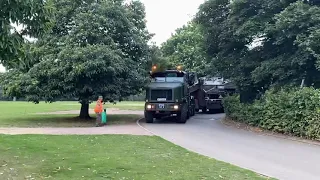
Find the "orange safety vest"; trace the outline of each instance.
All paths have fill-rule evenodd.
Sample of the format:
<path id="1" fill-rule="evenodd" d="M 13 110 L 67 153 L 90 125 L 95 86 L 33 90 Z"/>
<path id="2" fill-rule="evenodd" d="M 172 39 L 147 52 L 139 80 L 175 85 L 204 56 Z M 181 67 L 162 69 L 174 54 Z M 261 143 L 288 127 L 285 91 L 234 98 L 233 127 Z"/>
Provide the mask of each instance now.
<path id="1" fill-rule="evenodd" d="M 101 101 L 99 100 L 98 100 L 96 105 L 94 109 L 94 112 L 97 113 L 102 113 L 103 109 L 103 106 Z"/>

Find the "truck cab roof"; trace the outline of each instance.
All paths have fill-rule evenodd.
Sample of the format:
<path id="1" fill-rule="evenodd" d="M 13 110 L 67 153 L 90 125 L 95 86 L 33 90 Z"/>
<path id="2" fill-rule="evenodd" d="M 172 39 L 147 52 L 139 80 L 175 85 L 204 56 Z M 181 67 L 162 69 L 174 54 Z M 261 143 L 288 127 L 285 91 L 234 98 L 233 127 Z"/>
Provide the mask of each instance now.
<path id="1" fill-rule="evenodd" d="M 164 71 L 150 72 L 151 77 L 184 77 L 184 75 L 188 74 L 187 73 L 183 71 L 175 70 L 166 70 Z M 169 73 L 169 76 L 168 75 Z"/>

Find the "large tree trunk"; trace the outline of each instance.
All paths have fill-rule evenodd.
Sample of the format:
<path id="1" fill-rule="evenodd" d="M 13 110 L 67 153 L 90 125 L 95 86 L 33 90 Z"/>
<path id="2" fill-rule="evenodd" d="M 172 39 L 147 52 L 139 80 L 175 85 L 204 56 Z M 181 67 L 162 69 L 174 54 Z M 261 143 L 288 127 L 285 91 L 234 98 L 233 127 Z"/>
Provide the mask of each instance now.
<path id="1" fill-rule="evenodd" d="M 81 108 L 79 117 L 81 118 L 79 119 L 91 119 L 90 115 L 89 114 L 89 102 L 87 101 L 82 101 L 81 104 Z"/>

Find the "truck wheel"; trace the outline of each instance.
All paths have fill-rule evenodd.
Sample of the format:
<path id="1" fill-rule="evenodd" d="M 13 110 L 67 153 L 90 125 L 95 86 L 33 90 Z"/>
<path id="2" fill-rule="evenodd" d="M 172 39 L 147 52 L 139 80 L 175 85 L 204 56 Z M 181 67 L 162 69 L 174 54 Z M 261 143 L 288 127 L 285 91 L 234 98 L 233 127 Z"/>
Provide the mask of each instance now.
<path id="1" fill-rule="evenodd" d="M 191 116 L 191 109 L 188 109 L 187 113 L 185 114 L 187 114 L 186 119 L 189 119 Z"/>
<path id="2" fill-rule="evenodd" d="M 191 116 L 194 116 L 195 114 L 195 110 L 194 106 L 191 110 Z"/>
<path id="3" fill-rule="evenodd" d="M 184 123 L 182 124 L 186 123 L 188 114 L 188 110 L 186 106 L 185 104 L 181 112 L 178 114 L 177 119 L 177 123 Z"/>
<path id="4" fill-rule="evenodd" d="M 151 112 L 145 112 L 145 119 L 146 123 L 153 123 L 154 119 L 153 121 L 153 113 Z"/>

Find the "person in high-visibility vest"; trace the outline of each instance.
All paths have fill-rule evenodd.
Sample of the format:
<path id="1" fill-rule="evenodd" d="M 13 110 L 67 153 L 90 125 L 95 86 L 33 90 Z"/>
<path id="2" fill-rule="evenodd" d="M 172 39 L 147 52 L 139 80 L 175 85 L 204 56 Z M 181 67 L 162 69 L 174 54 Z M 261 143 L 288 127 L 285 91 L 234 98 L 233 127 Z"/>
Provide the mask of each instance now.
<path id="1" fill-rule="evenodd" d="M 101 96 L 100 95 L 98 99 L 94 110 L 96 114 L 96 127 L 102 126 L 101 125 L 102 116 L 103 108 L 103 97 Z"/>

